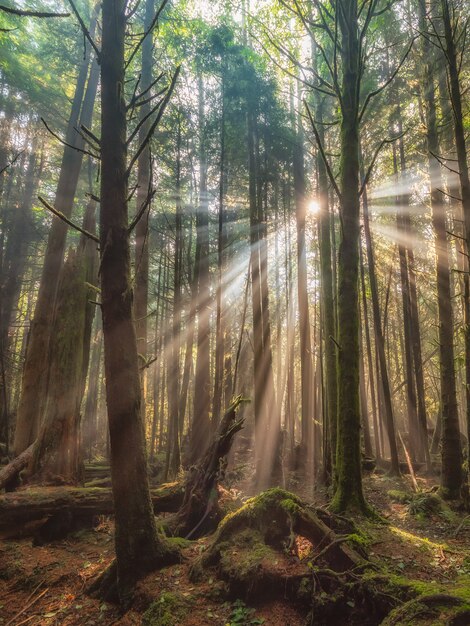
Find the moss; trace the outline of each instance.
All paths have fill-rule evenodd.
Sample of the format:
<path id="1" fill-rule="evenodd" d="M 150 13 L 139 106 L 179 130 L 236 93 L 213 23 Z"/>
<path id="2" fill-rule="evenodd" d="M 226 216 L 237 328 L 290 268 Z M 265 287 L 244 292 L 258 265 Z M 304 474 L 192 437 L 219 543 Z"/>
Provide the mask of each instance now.
<path id="1" fill-rule="evenodd" d="M 468 617 L 470 614 L 470 605 L 462 602 L 458 597 L 445 594 L 432 594 L 430 595 L 423 595 L 396 608 L 392 611 L 382 623 L 382 626 L 416 626 L 420 624 L 428 626 L 440 626 L 444 624 L 463 625 L 468 624 Z"/>
<path id="2" fill-rule="evenodd" d="M 225 542 L 220 545 L 220 566 L 223 573 L 230 579 L 234 579 L 244 581 L 248 580 L 258 572 L 261 568 L 263 561 L 270 560 L 274 561 L 279 557 L 276 553 L 264 543 L 260 534 L 256 531 L 250 529 L 246 529 L 236 535 L 236 542 Z"/>
<path id="3" fill-rule="evenodd" d="M 403 491 L 397 490 L 391 490 L 387 491 L 387 493 L 388 497 L 394 502 L 396 502 L 402 504 L 408 504 L 412 499 L 412 494 Z"/>
<path id="4" fill-rule="evenodd" d="M 192 545 L 193 541 L 186 539 L 182 537 L 170 537 L 166 539 L 170 545 L 180 549 L 181 550 L 187 548 Z"/>
<path id="5" fill-rule="evenodd" d="M 364 549 L 368 548 L 370 544 L 370 539 L 365 536 L 364 534 L 360 533 L 353 533 L 348 535 L 347 541 L 351 543 L 353 547 L 356 547 Z"/>
<path id="6" fill-rule="evenodd" d="M 189 613 L 192 604 L 191 600 L 178 593 L 167 592 L 163 592 L 159 598 L 151 604 L 142 617 L 142 626 L 176 626 L 181 623 L 182 619 Z"/>

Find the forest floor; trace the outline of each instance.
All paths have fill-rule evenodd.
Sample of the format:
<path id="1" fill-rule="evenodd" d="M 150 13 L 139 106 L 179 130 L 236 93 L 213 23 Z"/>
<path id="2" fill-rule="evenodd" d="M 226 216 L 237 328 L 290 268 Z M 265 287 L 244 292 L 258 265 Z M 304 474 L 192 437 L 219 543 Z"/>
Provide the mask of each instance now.
<path id="1" fill-rule="evenodd" d="M 182 563 L 151 574 L 139 583 L 132 609 L 122 616 L 114 605 L 90 598 L 84 593 L 87 583 L 113 559 L 113 523 L 108 517 L 102 517 L 94 528 L 79 531 L 65 539 L 42 546 L 32 546 L 32 539 L 1 539 L 0 544 L 0 622 L 1 626 L 112 625 L 126 626 L 136 624 L 151 626 L 251 625 L 294 626 L 316 622 L 306 618 L 309 608 L 301 602 L 294 603 L 280 593 L 257 594 L 244 602 L 232 597 L 229 601 L 223 591 L 223 584 L 209 573 L 196 583 L 189 578 L 190 566 L 207 547 L 210 537 L 187 543 L 183 550 L 184 558 Z M 470 596 L 470 515 L 438 504 L 437 498 L 413 496 L 409 478 L 393 479 L 373 474 L 365 478 L 365 491 L 369 500 L 388 524 L 360 520 L 358 524 L 367 541 L 369 559 L 385 568 L 389 576 L 397 580 L 412 579 L 427 593 L 451 591 Z M 270 565 L 280 574 L 287 570 L 307 573 L 311 544 L 297 543 L 296 549 Z M 337 625 L 365 623 L 346 618 L 329 622 Z M 420 488 L 429 490 L 436 480 L 420 480 Z M 439 624 L 431 619 L 418 624 Z M 236 550 L 233 557 L 236 566 Z"/>

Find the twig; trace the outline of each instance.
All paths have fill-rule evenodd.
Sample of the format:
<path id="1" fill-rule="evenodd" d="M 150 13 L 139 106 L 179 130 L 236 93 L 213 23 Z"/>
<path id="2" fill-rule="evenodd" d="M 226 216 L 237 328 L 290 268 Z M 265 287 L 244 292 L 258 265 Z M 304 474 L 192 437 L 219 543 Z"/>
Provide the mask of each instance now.
<path id="1" fill-rule="evenodd" d="M 21 615 L 28 609 L 32 606 L 42 597 L 46 594 L 49 589 L 50 588 L 47 588 L 41 592 L 38 596 L 29 602 L 27 601 L 26 605 L 12 618 L 5 624 L 5 626 L 9 626 L 15 622 L 17 618 Z M 33 594 L 31 594 L 28 599 L 29 600 Z"/>
<path id="2" fill-rule="evenodd" d="M 401 444 L 403 448 L 407 464 L 410 474 L 412 482 L 413 487 L 415 492 L 418 493 L 420 492 L 420 489 L 416 479 L 416 477 L 409 453 L 406 447 L 401 434 L 398 430 L 398 436 L 400 440 Z"/>
<path id="3" fill-rule="evenodd" d="M 465 524 L 465 523 L 469 518 L 470 520 L 470 515 L 467 516 L 463 518 L 463 519 L 454 532 L 453 535 L 454 539 L 458 534 Z"/>
<path id="4" fill-rule="evenodd" d="M 128 232 L 131 233 L 144 214 L 146 210 L 149 206 L 154 196 L 155 196 L 156 190 L 152 190 L 152 191 L 148 193 L 146 198 L 138 212 L 132 221 L 128 228 Z"/>
<path id="5" fill-rule="evenodd" d="M 10 167 L 14 164 L 25 150 L 23 149 L 6 165 L 0 170 L 0 176 Z"/>
<path id="6" fill-rule="evenodd" d="M 368 183 L 374 166 L 377 158 L 381 150 L 385 145 L 393 143 L 405 135 L 407 131 L 406 130 L 394 137 L 382 140 L 377 147 L 374 153 L 366 174 L 360 189 L 359 193 L 360 197 L 363 193 Z"/>
<path id="7" fill-rule="evenodd" d="M 88 150 L 82 149 L 69 143 L 64 140 L 48 126 L 47 122 L 41 116 L 41 120 L 49 133 L 61 143 L 67 147 L 96 159 L 100 159 L 99 155 L 94 154 Z"/>
<path id="8" fill-rule="evenodd" d="M 76 230 L 98 243 L 100 242 L 99 238 L 95 235 L 83 229 L 79 226 L 74 223 L 61 212 L 48 203 L 45 199 L 40 196 L 38 196 L 39 201 L 43 204 L 43 206 L 67 224 Z"/>
<path id="9" fill-rule="evenodd" d="M 148 29 L 144 33 L 139 41 L 134 48 L 126 64 L 126 68 L 129 66 L 143 42 L 146 38 L 152 31 L 157 23 L 161 13 L 169 0 L 162 0 L 161 4 L 154 17 Z"/>

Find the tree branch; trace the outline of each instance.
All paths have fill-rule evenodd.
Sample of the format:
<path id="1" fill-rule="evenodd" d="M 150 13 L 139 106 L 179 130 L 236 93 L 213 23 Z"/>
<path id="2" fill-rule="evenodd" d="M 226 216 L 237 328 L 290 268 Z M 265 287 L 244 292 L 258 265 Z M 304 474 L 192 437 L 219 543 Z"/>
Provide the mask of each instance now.
<path id="1" fill-rule="evenodd" d="M 391 138 L 387 138 L 382 140 L 379 144 L 374 152 L 371 162 L 368 168 L 359 192 L 360 197 L 362 195 L 367 185 L 377 158 L 380 152 L 384 145 L 393 143 L 405 135 L 407 131 L 406 130 L 398 135 Z"/>
<path id="2" fill-rule="evenodd" d="M 73 12 L 77 19 L 79 23 L 83 33 L 86 39 L 87 39 L 94 50 L 99 61 L 101 53 L 91 35 L 79 13 L 73 1 L 74 0 L 68 0 Z"/>
<path id="3" fill-rule="evenodd" d="M 38 196 L 39 201 L 43 204 L 43 206 L 51 212 L 57 217 L 73 228 L 86 236 L 99 244 L 99 238 L 95 235 L 83 229 L 79 226 L 74 223 L 61 212 L 51 205 L 43 198 L 40 196 Z"/>
<path id="4" fill-rule="evenodd" d="M 41 116 L 41 120 L 49 133 L 61 143 L 65 146 L 99 160 L 100 156 L 93 153 L 89 151 L 70 144 L 64 140 L 48 126 L 47 122 Z"/>
<path id="5" fill-rule="evenodd" d="M 332 171 L 324 149 L 319 133 L 307 102 L 304 99 L 304 104 L 306 108 L 310 123 L 315 136 L 316 141 L 321 155 L 324 162 L 330 181 L 338 196 L 341 200 L 341 193 Z"/>
<path id="6" fill-rule="evenodd" d="M 46 12 L 26 10 L 18 9 L 11 7 L 0 5 L 0 10 L 9 14 L 22 17 L 52 18 L 60 18 L 69 17 L 71 13 L 66 13 Z"/>
<path id="7" fill-rule="evenodd" d="M 125 175 L 129 176 L 133 166 L 150 140 L 161 119 L 172 94 L 178 77 L 180 72 L 181 66 L 178 66 L 176 69 L 167 92 L 159 109 L 158 113 L 147 134 L 135 154 L 131 160 Z"/>
<path id="8" fill-rule="evenodd" d="M 169 0 L 162 0 L 162 1 L 148 29 L 144 33 L 134 48 L 127 62 L 125 68 L 129 67 L 129 66 L 143 42 L 146 38 L 152 31 L 157 23 L 160 16 L 168 1 Z"/>

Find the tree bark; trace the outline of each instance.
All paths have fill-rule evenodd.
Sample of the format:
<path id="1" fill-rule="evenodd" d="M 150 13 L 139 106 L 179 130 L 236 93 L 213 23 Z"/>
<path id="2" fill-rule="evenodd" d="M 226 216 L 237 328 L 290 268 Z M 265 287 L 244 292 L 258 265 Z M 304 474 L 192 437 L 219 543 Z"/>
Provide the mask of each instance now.
<path id="1" fill-rule="evenodd" d="M 46 400 L 48 376 L 48 368 L 43 366 L 45 357 L 48 353 L 50 336 L 54 314 L 54 305 L 60 272 L 66 245 L 67 225 L 57 217 L 53 222 L 49 233 L 40 285 L 33 318 L 31 324 L 28 345 L 24 365 L 14 442 L 14 453 L 19 454 L 36 439 Z M 90 78 L 86 97 L 88 101 L 80 115 L 90 59 L 90 47 L 87 44 L 85 56 L 78 74 L 74 97 L 65 137 L 66 143 L 82 149 L 84 141 L 75 129 L 81 123 L 90 127 L 92 109 L 96 92 L 96 86 Z M 66 216 L 70 218 L 82 162 L 83 154 L 67 145 L 64 149 L 54 206 Z M 93 34 L 96 23 L 95 13 L 89 32 Z"/>
<path id="2" fill-rule="evenodd" d="M 435 246 L 438 302 L 440 359 L 440 396 L 442 416 L 442 461 L 441 486 L 443 495 L 450 498 L 459 497 L 462 480 L 462 459 L 456 390 L 454 362 L 453 313 L 452 309 L 448 246 L 446 227 L 446 213 L 443 195 L 440 190 L 442 186 L 440 166 L 435 156 L 439 154 L 434 79 L 434 55 L 430 42 L 423 37 L 422 47 L 424 65 L 423 86 L 426 121 L 426 134 L 432 216 L 432 222 L 435 234 Z M 426 28 L 426 0 L 420 0 L 419 6 L 420 28 Z"/>
<path id="3" fill-rule="evenodd" d="M 337 15 L 341 37 L 342 83 L 341 87 L 342 109 L 340 136 L 340 188 L 341 236 L 338 266 L 338 420 L 336 461 L 337 477 L 336 489 L 331 507 L 340 512 L 355 508 L 365 512 L 367 508 L 362 489 L 360 431 L 361 425 L 359 395 L 359 367 L 358 276 L 360 231 L 359 220 L 360 205 L 359 192 L 359 143 L 358 110 L 360 79 L 360 48 L 358 32 L 357 0 L 345 0 Z"/>
<path id="4" fill-rule="evenodd" d="M 103 0 L 101 67 L 101 194 L 100 231 L 101 277 L 106 387 L 110 441 L 112 486 L 115 514 L 115 541 L 118 589 L 121 602 L 127 604 L 137 579 L 146 572 L 163 564 L 175 556 L 157 533 L 150 495 L 144 429 L 141 407 L 141 393 L 136 336 L 132 313 L 132 290 L 130 272 L 130 249 L 128 225 L 128 188 L 126 126 L 126 104 L 124 100 L 125 68 L 124 56 L 126 21 L 126 0 Z"/>

